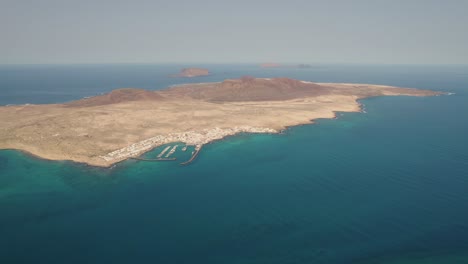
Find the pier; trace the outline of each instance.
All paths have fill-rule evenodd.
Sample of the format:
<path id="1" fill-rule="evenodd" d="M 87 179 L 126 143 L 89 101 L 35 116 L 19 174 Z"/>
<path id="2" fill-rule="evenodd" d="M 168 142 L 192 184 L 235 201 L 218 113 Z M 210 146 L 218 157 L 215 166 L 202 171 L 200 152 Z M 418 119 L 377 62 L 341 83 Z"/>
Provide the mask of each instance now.
<path id="1" fill-rule="evenodd" d="M 195 159 L 198 155 L 202 147 L 202 145 L 197 145 L 195 148 L 195 150 L 192 155 L 190 159 L 187 161 L 180 163 L 180 165 L 187 165 L 194 161 Z"/>
<path id="2" fill-rule="evenodd" d="M 173 161 L 177 159 L 175 158 L 164 158 L 148 159 L 144 158 L 132 157 L 131 159 L 142 161 Z"/>
<path id="3" fill-rule="evenodd" d="M 165 157 L 167 158 L 171 155 L 176 151 L 178 145 L 175 145 L 169 152 Z"/>
<path id="4" fill-rule="evenodd" d="M 169 151 L 170 146 L 167 146 L 157 157 L 157 158 L 161 158 L 163 156 L 165 152 L 167 152 L 168 149 Z"/>

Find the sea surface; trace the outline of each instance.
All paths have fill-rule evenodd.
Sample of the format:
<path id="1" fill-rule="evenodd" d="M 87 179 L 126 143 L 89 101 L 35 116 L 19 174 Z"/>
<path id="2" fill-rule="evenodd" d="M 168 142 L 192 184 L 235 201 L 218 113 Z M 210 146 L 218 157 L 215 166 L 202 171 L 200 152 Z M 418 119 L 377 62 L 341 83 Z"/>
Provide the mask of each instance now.
<path id="1" fill-rule="evenodd" d="M 110 169 L 96 168 L 70 162 L 57 162 L 38 159 L 18 151 L 0 150 L 0 263 L 164 263 L 291 264 L 330 263 L 387 264 L 468 263 L 468 65 L 425 66 L 419 65 L 336 65 L 321 64 L 307 69 L 262 69 L 254 65 L 195 65 L 209 68 L 214 73 L 210 76 L 188 79 L 167 77 L 186 65 L 117 64 L 113 65 L 38 65 L 0 66 L 0 105 L 17 104 L 58 103 L 100 94 L 117 88 L 134 87 L 156 90 L 179 83 L 216 81 L 248 75 L 259 77 L 288 77 L 317 82 L 350 82 L 382 84 L 446 91 L 454 95 L 430 97 L 381 97 L 362 100 L 366 113 L 340 113 L 337 119 L 319 120 L 314 124 L 290 128 L 283 135 L 238 135 L 205 146 L 195 162 L 187 166 L 180 166 L 178 162 L 163 162 L 125 161 Z M 144 155 L 155 156 L 163 148 L 158 148 Z M 178 150 L 176 157 L 187 155 Z"/>

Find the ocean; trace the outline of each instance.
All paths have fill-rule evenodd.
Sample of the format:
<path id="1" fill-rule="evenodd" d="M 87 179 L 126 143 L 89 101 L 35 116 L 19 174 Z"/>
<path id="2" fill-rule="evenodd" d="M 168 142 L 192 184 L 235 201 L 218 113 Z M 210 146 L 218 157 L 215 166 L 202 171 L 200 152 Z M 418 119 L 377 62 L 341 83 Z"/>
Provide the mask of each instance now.
<path id="1" fill-rule="evenodd" d="M 288 77 L 317 82 L 348 82 L 382 84 L 443 91 L 455 94 L 447 96 L 423 97 L 379 97 L 362 100 L 366 113 L 339 113 L 337 119 L 322 119 L 311 125 L 292 127 L 280 135 L 259 135 L 241 134 L 205 146 L 195 161 L 188 166 L 180 166 L 178 162 L 163 162 L 125 161 L 110 169 L 97 168 L 66 161 L 47 161 L 16 151 L 0 150 L 0 263 L 193 263 L 278 264 L 327 263 L 387 264 L 468 263 L 468 65 L 344 65 L 318 64 L 306 69 L 281 68 L 263 69 L 255 65 L 195 65 L 208 68 L 214 73 L 210 76 L 188 79 L 167 77 L 188 65 L 115 64 L 111 65 L 36 65 L 0 66 L 0 105 L 16 104 L 57 103 L 105 93 L 117 88 L 134 87 L 156 90 L 180 83 L 217 81 L 249 75 L 257 77 Z M 162 150 L 158 148 L 145 155 L 154 155 Z"/>

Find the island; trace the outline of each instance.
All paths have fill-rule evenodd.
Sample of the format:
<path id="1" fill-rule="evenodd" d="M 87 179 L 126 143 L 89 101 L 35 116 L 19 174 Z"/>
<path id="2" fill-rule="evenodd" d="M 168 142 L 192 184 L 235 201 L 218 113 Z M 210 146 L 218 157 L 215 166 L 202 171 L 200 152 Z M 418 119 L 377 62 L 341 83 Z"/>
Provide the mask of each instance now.
<path id="1" fill-rule="evenodd" d="M 295 65 L 293 64 L 288 64 L 270 63 L 264 63 L 259 65 L 262 68 L 291 68 L 304 69 L 313 68 L 315 67 L 311 65 L 309 64 L 305 64 L 303 63 Z"/>
<path id="2" fill-rule="evenodd" d="M 313 66 L 309 64 L 299 64 L 297 65 L 296 66 L 296 67 L 302 69 L 313 68 Z"/>
<path id="3" fill-rule="evenodd" d="M 282 65 L 278 63 L 264 63 L 260 64 L 260 67 L 263 68 L 277 68 L 282 67 Z"/>
<path id="4" fill-rule="evenodd" d="M 195 148 L 194 156 L 205 144 L 240 133 L 278 133 L 291 126 L 313 123 L 315 119 L 336 117 L 336 112 L 361 112 L 360 99 L 378 96 L 432 96 L 442 94 L 439 92 L 382 85 L 338 83 L 316 83 L 285 78 L 262 78 L 245 77 L 238 79 L 228 79 L 221 82 L 180 85 L 157 91 L 130 88 L 115 90 L 107 94 L 59 104 L 0 106 L 0 149 L 16 149 L 50 160 L 69 160 L 96 166 L 107 167 L 127 159 L 138 157 L 142 154 L 159 146 L 171 143 L 182 143 Z"/>
<path id="5" fill-rule="evenodd" d="M 184 68 L 178 74 L 170 75 L 173 77 L 182 77 L 189 78 L 193 77 L 206 76 L 210 74 L 209 70 L 208 69 L 198 68 Z"/>

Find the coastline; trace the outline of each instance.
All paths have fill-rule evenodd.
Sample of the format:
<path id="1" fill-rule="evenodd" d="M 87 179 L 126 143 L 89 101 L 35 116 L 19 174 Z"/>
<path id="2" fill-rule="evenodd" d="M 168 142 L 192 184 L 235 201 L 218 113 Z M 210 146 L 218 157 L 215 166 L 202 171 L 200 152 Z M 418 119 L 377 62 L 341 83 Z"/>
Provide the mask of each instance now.
<path id="1" fill-rule="evenodd" d="M 0 149 L 0 151 L 17 151 L 36 159 L 54 162 L 60 161 L 73 163 L 87 166 L 104 168 L 108 169 L 114 167 L 118 164 L 131 159 L 140 160 L 145 160 L 138 157 L 153 150 L 162 145 L 179 142 L 184 143 L 188 146 L 199 146 L 199 149 L 195 151 L 195 152 L 188 161 L 182 162 L 179 164 L 186 166 L 193 162 L 199 154 L 203 147 L 206 145 L 221 141 L 229 137 L 236 136 L 240 134 L 261 134 L 284 135 L 287 130 L 295 127 L 307 125 L 313 125 L 315 120 L 322 119 L 338 119 L 338 113 L 359 113 L 363 104 L 359 102 L 358 107 L 359 110 L 353 111 L 334 111 L 333 116 L 325 117 L 319 117 L 311 119 L 307 122 L 286 126 L 282 130 L 277 130 L 269 128 L 263 128 L 266 132 L 242 131 L 238 131 L 234 133 L 225 135 L 219 138 L 209 139 L 211 140 L 203 139 L 203 144 L 192 143 L 192 144 L 179 140 L 167 141 L 147 148 L 124 158 L 120 158 L 115 160 L 110 160 L 104 163 L 99 163 L 88 161 L 81 161 L 70 159 L 63 159 L 47 157 L 47 155 L 39 154 L 34 153 L 25 149 L 11 148 Z M 124 148 L 124 149 L 142 142 L 138 142 Z M 123 149 L 118 150 L 112 152 L 118 151 Z"/>
<path id="2" fill-rule="evenodd" d="M 111 164 L 119 162 L 126 159 L 139 156 L 155 148 L 165 144 L 179 142 L 184 143 L 188 146 L 195 146 L 199 149 L 195 152 L 197 155 L 201 147 L 212 142 L 224 139 L 225 137 L 232 136 L 241 133 L 250 133 L 254 134 L 263 133 L 278 133 L 276 129 L 244 126 L 239 127 L 229 128 L 222 128 L 206 129 L 202 131 L 190 131 L 156 136 L 130 145 L 125 147 L 100 156 L 99 157 Z"/>
<path id="3" fill-rule="evenodd" d="M 360 98 L 355 99 L 356 105 L 355 109 L 346 111 L 332 111 L 332 115 L 312 118 L 308 122 L 296 123 L 298 124 L 287 125 L 282 129 L 262 128 L 253 128 L 253 131 L 247 131 L 249 128 L 245 131 L 240 130 L 233 133 L 227 134 L 220 137 L 210 139 L 202 138 L 196 142 L 177 139 L 162 142 L 162 143 L 152 145 L 142 150 L 127 156 L 105 162 L 98 163 L 90 161 L 82 161 L 71 159 L 64 159 L 47 157 L 48 155 L 34 153 L 25 149 L 15 148 L 8 148 L 0 149 L 0 151 L 6 150 L 17 151 L 37 159 L 55 162 L 58 161 L 71 162 L 77 164 L 94 167 L 106 168 L 107 169 L 115 167 L 118 164 L 130 159 L 141 160 L 140 156 L 155 149 L 161 145 L 180 142 L 185 144 L 188 146 L 199 146 L 199 148 L 191 157 L 188 161 L 182 162 L 179 165 L 189 165 L 195 160 L 199 153 L 205 145 L 224 140 L 226 138 L 242 134 L 276 134 L 280 135 L 285 133 L 289 129 L 296 127 L 315 124 L 315 121 L 321 119 L 338 119 L 340 113 L 367 113 L 365 110 L 365 105 L 363 100 L 374 98 L 379 96 Z M 117 152 L 142 142 L 140 141 L 123 148 L 109 153 Z M 455 93 L 440 93 L 435 96 L 444 95 L 452 95 Z M 194 131 L 189 131 L 190 132 L 174 133 L 177 134 L 185 134 Z M 259 129 L 266 130 L 259 133 Z M 142 141 L 152 140 L 151 138 Z M 218 130 L 221 128 L 216 128 L 213 130 Z M 156 138 L 161 136 L 156 136 Z M 101 159 L 106 160 L 101 157 Z"/>
<path id="4" fill-rule="evenodd" d="M 320 83 L 321 87 L 311 86 L 306 89 L 325 89 L 326 92 L 317 94 L 305 94 L 293 99 L 272 100 L 214 101 L 203 97 L 198 90 L 210 92 L 214 82 L 209 83 L 176 85 L 160 91 L 157 98 L 145 92 L 143 100 L 134 100 L 132 90 L 112 95 L 127 96 L 132 100 L 112 102 L 98 105 L 79 104 L 75 107 L 65 104 L 14 106 L 0 107 L 0 149 L 19 150 L 41 159 L 57 161 L 70 161 L 98 167 L 110 167 L 125 160 L 138 157 L 145 153 L 165 144 L 180 142 L 190 146 L 201 146 L 241 133 L 281 134 L 289 128 L 302 125 L 312 124 L 318 119 L 337 119 L 338 113 L 349 112 L 365 112 L 362 99 L 383 96 L 429 96 L 447 94 L 433 91 L 394 87 L 385 85 L 371 85 L 339 83 Z M 259 78 L 258 90 L 268 94 L 272 91 L 282 94 L 287 91 L 293 94 L 300 89 L 295 86 L 298 82 L 309 83 L 290 79 Z M 217 87 L 217 91 L 225 95 L 240 90 L 229 85 L 250 85 L 257 80 L 248 78 L 239 80 L 230 80 L 227 87 Z M 198 88 L 186 90 L 190 85 Z M 246 86 L 252 90 L 258 86 Z M 275 82 L 270 90 L 270 86 L 269 82 Z M 107 95 L 104 99 L 113 98 Z"/>

